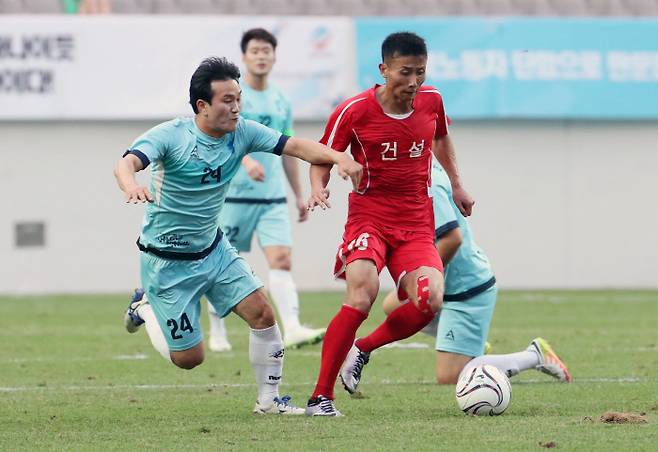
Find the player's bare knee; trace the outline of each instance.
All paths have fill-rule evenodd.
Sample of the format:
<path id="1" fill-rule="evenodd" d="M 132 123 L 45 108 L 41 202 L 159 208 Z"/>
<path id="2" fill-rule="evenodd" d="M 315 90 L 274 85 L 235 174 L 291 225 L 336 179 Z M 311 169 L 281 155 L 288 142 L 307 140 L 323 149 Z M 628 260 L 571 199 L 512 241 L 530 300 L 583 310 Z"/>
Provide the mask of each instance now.
<path id="1" fill-rule="evenodd" d="M 436 380 L 437 384 L 442 385 L 449 385 L 456 384 L 458 379 L 458 374 L 454 374 L 449 372 L 439 372 L 436 376 Z"/>
<path id="2" fill-rule="evenodd" d="M 377 294 L 378 284 L 375 287 L 371 286 L 365 286 L 353 289 L 348 292 L 345 304 L 355 308 L 363 312 L 369 312 Z"/>
<path id="3" fill-rule="evenodd" d="M 367 281 L 354 287 L 348 288 L 347 297 L 345 303 L 346 304 L 368 314 L 377 295 L 379 287 L 379 280 Z"/>
<path id="4" fill-rule="evenodd" d="M 443 291 L 441 290 L 439 291 L 433 292 L 430 296 L 429 302 L 430 308 L 434 313 L 438 313 L 441 309 L 443 302 Z"/>
<path id="5" fill-rule="evenodd" d="M 257 307 L 251 320 L 249 323 L 250 327 L 254 329 L 263 329 L 268 328 L 274 325 L 276 321 L 274 312 L 271 306 L 268 302 L 267 297 L 263 290 L 259 290 L 253 294 L 254 299 L 250 301 Z"/>
<path id="6" fill-rule="evenodd" d="M 189 353 L 172 353 L 171 356 L 172 363 L 178 367 L 183 369 L 190 370 L 194 368 L 203 363 L 204 359 L 204 355 L 202 351 L 198 351 L 189 351 Z"/>
<path id="7" fill-rule="evenodd" d="M 272 308 L 269 304 L 265 302 L 262 307 L 262 309 L 258 312 L 256 314 L 250 323 L 250 327 L 254 329 L 263 329 L 268 328 L 274 325 L 276 321 L 274 312 Z"/>
<path id="8" fill-rule="evenodd" d="M 271 268 L 275 270 L 291 271 L 292 263 L 290 253 L 282 253 L 277 255 L 273 261 Z"/>
<path id="9" fill-rule="evenodd" d="M 346 299 L 345 304 L 366 313 L 370 311 L 372 304 L 372 299 L 368 296 L 367 292 L 354 292 Z"/>
<path id="10" fill-rule="evenodd" d="M 429 282 L 428 287 L 429 291 L 428 302 L 431 310 L 435 313 L 439 312 L 442 306 L 444 293 L 444 286 L 442 277 L 435 278 L 429 278 Z"/>

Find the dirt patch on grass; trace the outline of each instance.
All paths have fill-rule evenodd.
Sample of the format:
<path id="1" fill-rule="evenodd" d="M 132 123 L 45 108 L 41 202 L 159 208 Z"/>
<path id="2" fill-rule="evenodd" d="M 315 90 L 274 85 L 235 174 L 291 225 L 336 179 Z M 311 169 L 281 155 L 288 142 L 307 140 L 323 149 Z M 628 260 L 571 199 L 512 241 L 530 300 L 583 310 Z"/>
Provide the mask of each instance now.
<path id="1" fill-rule="evenodd" d="M 609 411 L 603 414 L 600 419 L 602 422 L 610 424 L 644 424 L 648 423 L 645 413 L 629 413 Z"/>
<path id="2" fill-rule="evenodd" d="M 540 442 L 538 443 L 540 447 L 547 448 L 555 448 L 557 447 L 557 443 L 554 441 L 549 441 L 547 442 Z"/>

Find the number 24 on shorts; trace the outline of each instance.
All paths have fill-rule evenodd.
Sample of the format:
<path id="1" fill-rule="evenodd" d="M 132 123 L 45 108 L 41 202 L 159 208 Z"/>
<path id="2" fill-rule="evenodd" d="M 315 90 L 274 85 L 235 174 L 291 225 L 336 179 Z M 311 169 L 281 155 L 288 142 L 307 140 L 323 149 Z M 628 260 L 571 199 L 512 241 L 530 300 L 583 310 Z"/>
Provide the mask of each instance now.
<path id="1" fill-rule="evenodd" d="M 180 334 L 178 334 L 179 328 L 181 332 L 182 331 L 187 331 L 191 333 L 194 331 L 192 326 L 186 313 L 183 313 L 178 323 L 175 319 L 167 319 L 167 325 L 172 330 L 170 331 L 172 339 L 176 340 L 184 337 Z"/>

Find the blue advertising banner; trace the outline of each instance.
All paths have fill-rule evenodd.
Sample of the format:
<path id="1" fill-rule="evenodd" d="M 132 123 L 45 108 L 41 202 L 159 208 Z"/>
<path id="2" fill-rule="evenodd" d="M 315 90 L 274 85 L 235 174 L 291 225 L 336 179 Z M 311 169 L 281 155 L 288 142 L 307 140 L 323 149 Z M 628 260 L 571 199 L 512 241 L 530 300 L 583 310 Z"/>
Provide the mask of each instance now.
<path id="1" fill-rule="evenodd" d="M 378 68 L 381 58 L 380 44 L 388 34 L 398 31 L 413 31 L 427 40 L 429 56 L 427 84 L 437 87 L 443 95 L 448 113 L 457 118 L 645 119 L 658 118 L 658 20 L 515 18 L 510 17 L 492 18 L 466 17 L 462 18 L 399 18 L 393 19 L 361 18 L 356 20 L 358 84 L 362 90 L 382 81 Z"/>

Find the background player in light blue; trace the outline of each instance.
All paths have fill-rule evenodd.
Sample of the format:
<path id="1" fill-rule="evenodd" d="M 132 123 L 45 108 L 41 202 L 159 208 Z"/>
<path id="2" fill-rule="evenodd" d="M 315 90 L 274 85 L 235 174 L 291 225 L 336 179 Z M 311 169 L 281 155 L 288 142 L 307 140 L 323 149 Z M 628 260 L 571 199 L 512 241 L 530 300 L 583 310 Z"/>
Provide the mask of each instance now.
<path id="1" fill-rule="evenodd" d="M 248 152 L 284 153 L 315 163 L 336 163 L 343 178 L 350 177 L 355 185 L 361 179 L 362 167 L 345 155 L 313 141 L 288 137 L 253 121 L 240 118 L 239 68 L 222 58 L 210 58 L 203 61 L 193 74 L 190 84 L 190 103 L 195 113 L 194 118 L 180 118 L 160 124 L 139 137 L 117 163 L 114 173 L 128 203 L 148 203 L 138 243 L 141 254 L 141 279 L 146 296 L 129 304 L 124 320 L 127 331 L 134 332 L 144 323 L 152 343 L 164 358 L 181 368 L 192 369 L 204 360 L 204 351 L 199 319 L 200 299 L 204 294 L 223 317 L 233 311 L 246 321 L 250 328 L 249 357 L 256 375 L 258 395 L 254 413 L 302 414 L 304 410 L 289 405 L 287 396 L 280 399 L 278 389 L 282 372 L 284 349 L 279 329 L 260 282 L 219 229 L 219 216 L 231 179 L 239 168 L 242 157 Z M 149 189 L 136 183 L 135 173 L 151 165 Z"/>
<path id="2" fill-rule="evenodd" d="M 487 257 L 474 240 L 469 223 L 459 210 L 453 200 L 450 181 L 446 173 L 437 160 L 433 157 L 432 176 L 432 191 L 436 238 L 436 245 L 445 267 L 445 293 L 442 308 L 433 321 L 421 331 L 436 338 L 437 361 L 436 368 L 436 379 L 438 384 L 455 384 L 461 373 L 477 365 L 488 364 L 493 365 L 511 377 L 524 370 L 536 369 L 548 374 L 561 381 L 572 381 L 568 370 L 547 341 L 541 338 L 534 339 L 526 350 L 504 355 L 484 355 L 486 341 L 496 301 L 497 292 L 496 281 Z M 348 392 L 354 392 L 359 384 L 363 367 L 369 360 L 369 355 L 361 352 L 357 355 L 349 354 L 341 371 L 341 378 Z M 398 300 L 397 292 L 393 291 L 387 295 L 382 306 L 387 314 L 394 310 L 402 301 Z"/>
<path id="3" fill-rule="evenodd" d="M 309 217 L 299 180 L 297 159 L 285 155 L 281 158 L 264 153 L 256 153 L 245 156 L 230 186 L 224 208 L 220 216 L 220 225 L 232 245 L 240 252 L 249 252 L 254 232 L 269 265 L 268 289 L 283 325 L 284 343 L 287 348 L 320 342 L 326 329 L 313 329 L 301 325 L 299 318 L 299 298 L 291 272 L 291 252 L 292 240 L 284 173 L 295 196 L 295 203 L 298 214 L 298 221 L 303 222 Z M 269 32 L 260 27 L 244 32 L 240 43 L 246 72 L 242 84 L 242 103 L 241 116 L 256 121 L 288 136 L 292 136 L 292 113 L 290 103 L 279 89 L 269 82 L 269 75 L 275 62 L 277 39 Z M 210 325 L 209 348 L 214 351 L 231 351 L 223 319 L 217 315 L 209 303 Z"/>

